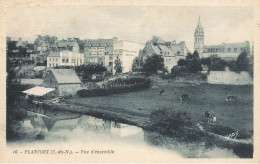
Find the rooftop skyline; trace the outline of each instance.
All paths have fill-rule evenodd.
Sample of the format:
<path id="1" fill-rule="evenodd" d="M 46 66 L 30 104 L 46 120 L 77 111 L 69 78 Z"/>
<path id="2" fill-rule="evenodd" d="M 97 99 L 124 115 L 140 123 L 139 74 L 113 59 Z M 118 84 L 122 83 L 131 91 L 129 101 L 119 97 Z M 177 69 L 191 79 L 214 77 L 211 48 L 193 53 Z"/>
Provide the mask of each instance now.
<path id="1" fill-rule="evenodd" d="M 127 40 L 141 43 L 145 43 L 154 36 L 158 36 L 166 41 L 171 41 L 175 40 L 178 42 L 185 41 L 189 50 L 193 51 L 194 37 L 194 31 L 198 24 L 199 16 L 201 25 L 204 28 L 205 40 L 206 45 L 236 42 L 242 42 L 246 40 L 253 41 L 253 9 L 249 7 L 190 7 L 142 6 L 92 7 L 81 6 L 69 7 L 64 6 L 60 7 L 34 7 L 29 8 L 20 7 L 8 10 L 7 17 L 7 36 L 9 36 L 14 40 L 18 40 L 19 37 L 30 42 L 34 41 L 38 35 L 45 35 L 56 36 L 60 39 L 77 37 L 81 39 L 111 38 L 115 36 L 122 40 Z"/>

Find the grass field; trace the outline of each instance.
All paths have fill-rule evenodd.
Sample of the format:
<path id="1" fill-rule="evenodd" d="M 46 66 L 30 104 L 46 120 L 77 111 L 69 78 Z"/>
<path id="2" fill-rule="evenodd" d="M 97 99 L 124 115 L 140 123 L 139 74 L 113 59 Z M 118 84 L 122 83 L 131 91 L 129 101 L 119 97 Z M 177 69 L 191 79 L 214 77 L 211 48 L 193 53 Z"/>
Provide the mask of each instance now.
<path id="1" fill-rule="evenodd" d="M 203 121 L 205 111 L 214 111 L 217 118 L 217 124 L 228 126 L 240 130 L 253 131 L 253 86 L 242 86 L 220 85 L 202 84 L 193 86 L 189 85 L 183 86 L 177 86 L 176 84 L 165 81 L 161 81 L 159 82 L 153 82 L 153 87 L 142 91 L 120 94 L 116 94 L 108 96 L 82 98 L 78 97 L 71 99 L 69 101 L 84 104 L 90 104 L 96 106 L 111 107 L 118 108 L 119 112 L 133 113 L 142 116 L 148 116 L 152 111 L 160 108 L 169 107 L 176 110 L 186 111 L 190 113 L 194 121 Z M 186 104 L 180 103 L 179 96 L 184 93 L 190 94 L 190 99 Z M 230 103 L 224 101 L 228 95 L 238 95 L 238 101 Z M 166 95 L 160 96 L 158 92 L 162 89 L 166 89 Z"/>

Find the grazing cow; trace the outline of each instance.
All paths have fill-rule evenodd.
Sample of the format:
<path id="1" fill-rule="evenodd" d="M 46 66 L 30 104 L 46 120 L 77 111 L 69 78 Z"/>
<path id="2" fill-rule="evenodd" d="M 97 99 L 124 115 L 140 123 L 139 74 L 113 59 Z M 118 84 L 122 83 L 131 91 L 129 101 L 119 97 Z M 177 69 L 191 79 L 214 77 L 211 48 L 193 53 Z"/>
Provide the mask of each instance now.
<path id="1" fill-rule="evenodd" d="M 190 95 L 188 94 L 182 94 L 180 97 L 180 101 L 183 102 L 187 101 L 190 97 Z"/>
<path id="2" fill-rule="evenodd" d="M 211 123 L 216 122 L 216 117 L 214 113 L 214 112 L 211 111 L 211 112 L 206 111 L 205 114 L 205 121 L 208 122 L 213 122 Z"/>
<path id="3" fill-rule="evenodd" d="M 229 96 L 226 98 L 226 102 L 236 102 L 237 100 L 237 96 Z"/>
<path id="4" fill-rule="evenodd" d="M 160 95 L 165 95 L 165 90 L 160 90 L 159 96 Z"/>

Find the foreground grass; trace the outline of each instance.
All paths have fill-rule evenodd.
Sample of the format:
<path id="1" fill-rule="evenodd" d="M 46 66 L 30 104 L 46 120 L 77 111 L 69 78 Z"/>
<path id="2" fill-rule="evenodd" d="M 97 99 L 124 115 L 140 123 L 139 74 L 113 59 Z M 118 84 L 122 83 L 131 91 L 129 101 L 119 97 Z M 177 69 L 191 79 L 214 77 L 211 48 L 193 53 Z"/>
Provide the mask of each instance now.
<path id="1" fill-rule="evenodd" d="M 207 84 L 191 86 L 192 85 L 182 86 L 177 86 L 173 83 L 168 83 L 164 81 L 154 83 L 152 88 L 137 92 L 118 94 L 107 96 L 81 98 L 79 97 L 70 99 L 71 102 L 95 106 L 102 106 L 115 108 L 114 111 L 118 110 L 118 112 L 134 113 L 135 115 L 146 116 L 148 117 L 153 110 L 165 107 L 170 107 L 175 110 L 186 111 L 190 113 L 193 121 L 204 121 L 204 111 L 214 111 L 217 117 L 217 123 L 240 130 L 253 131 L 253 86 L 238 86 L 216 85 Z M 229 103 L 225 102 L 225 99 L 228 94 L 237 95 L 239 99 L 237 103 Z M 180 103 L 179 96 L 184 93 L 190 94 L 190 100 L 184 104 Z M 166 95 L 160 97 L 159 92 L 162 88 L 166 90 Z"/>

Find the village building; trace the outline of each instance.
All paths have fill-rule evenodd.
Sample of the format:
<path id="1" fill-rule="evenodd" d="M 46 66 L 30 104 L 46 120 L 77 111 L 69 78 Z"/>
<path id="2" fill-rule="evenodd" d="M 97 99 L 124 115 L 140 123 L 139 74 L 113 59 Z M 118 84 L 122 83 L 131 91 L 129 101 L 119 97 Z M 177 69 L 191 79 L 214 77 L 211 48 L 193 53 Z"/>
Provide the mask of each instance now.
<path id="1" fill-rule="evenodd" d="M 84 63 L 87 64 L 100 64 L 106 67 L 107 67 L 107 71 L 112 72 L 113 64 L 113 51 L 114 43 L 118 40 L 115 36 L 114 38 L 108 39 L 93 39 L 87 40 L 84 46 Z"/>
<path id="2" fill-rule="evenodd" d="M 245 51 L 246 52 L 249 54 L 250 54 L 250 46 L 249 41 L 240 42 L 236 43 L 224 43 L 217 45 L 204 45 L 204 30 L 200 22 L 200 17 L 198 23 L 198 24 L 195 30 L 194 37 L 194 50 L 196 50 L 199 54 L 201 58 L 204 58 L 212 56 L 219 57 L 226 61 L 236 61 L 239 54 Z"/>
<path id="3" fill-rule="evenodd" d="M 64 50 L 68 51 L 71 51 L 77 53 L 79 53 L 79 46 L 77 40 L 69 38 L 67 39 L 69 40 L 62 40 L 58 42 L 57 42 L 56 46 L 57 46 L 58 51 L 66 51 Z"/>
<path id="4" fill-rule="evenodd" d="M 56 94 L 60 96 L 71 95 L 75 95 L 76 93 L 81 87 L 82 82 L 81 81 L 76 73 L 71 69 L 51 69 L 50 71 L 44 80 L 44 87 L 51 88 L 55 88 L 56 90 Z"/>
<path id="5" fill-rule="evenodd" d="M 51 47 L 57 43 L 57 37 L 55 36 L 51 36 L 51 37 L 47 35 L 45 36 L 38 35 L 38 36 L 35 41 L 34 43 L 34 47 L 35 51 L 39 52 L 43 52 L 52 50 Z"/>
<path id="6" fill-rule="evenodd" d="M 175 39 L 173 42 L 166 42 L 160 38 L 158 37 L 153 37 L 153 39 L 147 42 L 143 50 L 141 52 L 140 50 L 139 58 L 141 58 L 143 64 L 148 56 L 157 55 L 162 56 L 164 60 L 164 64 L 169 73 L 173 66 L 176 66 L 179 59 L 185 59 L 188 52 L 189 52 L 184 41 L 179 42 L 181 43 L 176 43 Z"/>
<path id="7" fill-rule="evenodd" d="M 84 64 L 84 55 L 83 53 L 79 53 L 71 51 L 59 51 L 61 52 L 55 51 L 57 52 L 52 52 L 48 55 L 47 60 L 47 66 L 48 68 L 52 67 L 65 66 L 79 66 Z"/>
<path id="8" fill-rule="evenodd" d="M 144 44 L 137 43 L 129 41 L 121 40 L 122 41 L 118 41 L 114 42 L 113 57 L 113 63 L 114 63 L 118 55 L 118 57 L 122 63 L 123 73 L 128 72 L 130 72 L 132 69 L 132 65 L 135 58 L 138 57 L 139 53 L 140 50 L 144 48 Z M 115 73 L 115 69 L 113 67 L 113 73 Z"/>

